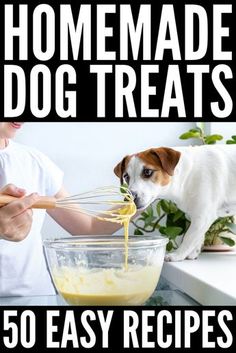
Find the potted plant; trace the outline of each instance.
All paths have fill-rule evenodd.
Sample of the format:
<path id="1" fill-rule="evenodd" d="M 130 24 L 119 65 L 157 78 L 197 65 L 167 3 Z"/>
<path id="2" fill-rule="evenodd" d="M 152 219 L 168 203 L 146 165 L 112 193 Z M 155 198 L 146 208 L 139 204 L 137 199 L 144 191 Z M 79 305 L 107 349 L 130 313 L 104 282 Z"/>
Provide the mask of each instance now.
<path id="1" fill-rule="evenodd" d="M 150 233 L 158 231 L 164 236 L 168 238 L 167 251 L 171 251 L 177 249 L 190 224 L 190 221 L 185 213 L 178 208 L 176 204 L 168 200 L 161 200 L 150 206 L 137 218 L 132 222 L 135 227 L 134 234 L 139 235 L 146 233 Z M 204 246 L 205 250 L 228 250 L 235 246 L 235 241 L 232 236 L 236 233 L 236 229 L 235 218 L 231 216 L 232 217 L 226 217 L 218 218 L 210 227 L 205 236 Z M 205 135 L 203 127 L 199 127 L 194 128 L 181 135 L 179 138 L 183 140 L 192 139 L 197 139 L 202 144 L 214 144 L 223 139 L 221 135 L 217 134 L 211 135 Z M 236 144 L 236 136 L 232 136 L 231 140 L 226 140 L 226 144 Z"/>

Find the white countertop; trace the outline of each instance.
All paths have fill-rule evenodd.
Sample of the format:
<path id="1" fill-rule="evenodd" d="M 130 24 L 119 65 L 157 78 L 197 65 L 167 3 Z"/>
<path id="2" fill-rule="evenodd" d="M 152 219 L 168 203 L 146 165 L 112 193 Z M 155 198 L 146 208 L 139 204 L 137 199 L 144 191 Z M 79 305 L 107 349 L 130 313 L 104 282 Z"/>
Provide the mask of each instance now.
<path id="1" fill-rule="evenodd" d="M 236 305 L 236 251 L 220 252 L 202 252 L 197 260 L 187 260 L 180 262 L 170 262 L 164 264 L 162 274 L 168 281 L 187 294 L 202 305 Z"/>

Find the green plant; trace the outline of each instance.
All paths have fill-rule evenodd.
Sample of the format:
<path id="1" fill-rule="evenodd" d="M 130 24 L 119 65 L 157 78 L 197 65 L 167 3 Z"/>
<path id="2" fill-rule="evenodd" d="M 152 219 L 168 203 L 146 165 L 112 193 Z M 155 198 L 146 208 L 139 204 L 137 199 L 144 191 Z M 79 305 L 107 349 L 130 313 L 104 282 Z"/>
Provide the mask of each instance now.
<path id="1" fill-rule="evenodd" d="M 151 233 L 155 231 L 159 231 L 164 236 L 168 238 L 167 251 L 170 251 L 178 248 L 179 241 L 181 241 L 181 237 L 185 235 L 190 225 L 190 221 L 184 212 L 179 209 L 175 203 L 167 200 L 162 200 L 148 207 L 137 219 L 132 222 L 135 227 L 134 235 L 141 235 L 145 233 Z M 236 227 L 233 217 L 224 217 L 222 218 L 218 218 L 211 226 L 205 236 L 205 240 L 204 244 L 207 245 L 215 244 L 217 239 L 219 239 L 224 243 L 230 246 L 234 246 L 235 244 L 234 240 L 227 236 L 227 232 L 234 234 L 236 234 Z M 197 139 L 203 144 L 214 144 L 223 139 L 223 136 L 218 134 L 208 135 L 205 134 L 203 129 L 197 127 L 182 134 L 179 138 L 183 140 L 192 139 Z M 232 136 L 232 139 L 225 142 L 228 144 L 236 144 L 236 136 Z"/>
<path id="2" fill-rule="evenodd" d="M 219 238 L 224 243 L 230 246 L 234 246 L 235 244 L 234 240 L 225 236 L 223 236 L 224 232 L 231 232 L 235 234 L 236 229 L 236 225 L 234 223 L 234 218 L 232 217 L 224 217 L 216 220 L 212 225 L 205 235 L 205 240 L 204 244 L 207 245 L 217 244 Z"/>
<path id="3" fill-rule="evenodd" d="M 231 140 L 227 140 L 226 143 L 227 144 L 236 144 L 236 137 L 234 134 L 232 137 L 231 135 Z"/>
<path id="4" fill-rule="evenodd" d="M 209 135 L 205 135 L 203 131 L 200 127 L 196 127 L 195 129 L 191 129 L 187 132 L 183 133 L 179 138 L 183 140 L 192 139 L 197 139 L 203 144 L 214 144 L 218 141 L 222 140 L 223 138 L 224 137 L 218 134 Z"/>
<path id="5" fill-rule="evenodd" d="M 132 222 L 135 226 L 134 235 L 141 235 L 145 233 L 151 233 L 157 230 L 163 235 L 169 239 L 169 241 L 167 244 L 167 250 L 170 251 L 173 249 L 177 249 L 178 245 L 177 241 L 177 237 L 185 234 L 188 229 L 190 222 L 186 217 L 186 215 L 180 210 L 177 207 L 173 202 L 165 200 L 161 200 L 154 206 L 150 206 L 141 214 L 139 218 Z"/>

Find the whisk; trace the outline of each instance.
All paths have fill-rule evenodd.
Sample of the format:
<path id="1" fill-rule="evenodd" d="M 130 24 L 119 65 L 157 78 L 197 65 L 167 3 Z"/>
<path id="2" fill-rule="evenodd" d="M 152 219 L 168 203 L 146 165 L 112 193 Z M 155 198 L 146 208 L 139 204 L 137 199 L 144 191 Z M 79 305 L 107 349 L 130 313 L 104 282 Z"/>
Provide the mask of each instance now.
<path id="1" fill-rule="evenodd" d="M 136 211 L 136 208 L 134 203 L 132 194 L 127 187 L 123 186 L 119 187 L 113 186 L 105 186 L 86 192 L 78 194 L 61 199 L 57 199 L 53 197 L 41 196 L 39 200 L 31 208 L 47 209 L 61 208 L 85 214 L 104 220 L 120 222 L 134 215 Z M 0 207 L 6 205 L 11 202 L 18 199 L 14 197 L 6 195 L 0 195 Z M 96 205 L 100 205 L 101 206 L 96 209 Z M 106 210 L 105 207 L 111 208 Z"/>

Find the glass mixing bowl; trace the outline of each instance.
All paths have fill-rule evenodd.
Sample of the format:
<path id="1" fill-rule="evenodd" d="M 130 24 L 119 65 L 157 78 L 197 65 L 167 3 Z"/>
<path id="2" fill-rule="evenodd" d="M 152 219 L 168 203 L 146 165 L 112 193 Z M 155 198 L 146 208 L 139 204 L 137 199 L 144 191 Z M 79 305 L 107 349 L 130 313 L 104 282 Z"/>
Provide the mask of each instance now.
<path id="1" fill-rule="evenodd" d="M 123 236 L 75 236 L 61 239 L 45 240 L 44 245 L 46 252 L 46 256 L 51 275 L 58 293 L 62 296 L 67 304 L 76 305 L 142 305 L 152 294 L 157 286 L 164 260 L 165 250 L 167 242 L 165 238 L 154 236 L 129 236 L 128 247 L 126 247 L 125 241 Z"/>

